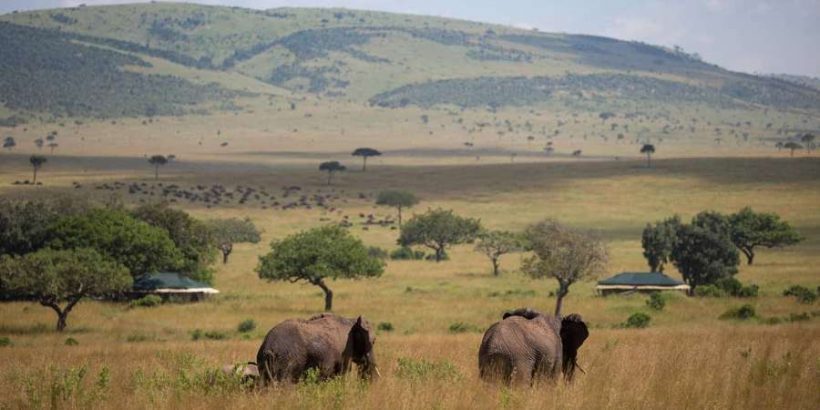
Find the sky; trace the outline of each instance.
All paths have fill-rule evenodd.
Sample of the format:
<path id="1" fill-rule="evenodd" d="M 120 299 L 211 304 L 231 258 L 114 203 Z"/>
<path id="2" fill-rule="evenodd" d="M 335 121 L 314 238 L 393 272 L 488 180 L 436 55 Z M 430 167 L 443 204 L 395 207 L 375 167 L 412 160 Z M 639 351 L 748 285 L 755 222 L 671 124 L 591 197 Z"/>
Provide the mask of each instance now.
<path id="1" fill-rule="evenodd" d="M 677 44 L 689 52 L 697 52 L 706 61 L 733 70 L 751 73 L 785 73 L 820 77 L 820 0 L 489 0 L 197 0 L 188 2 L 216 5 L 226 5 L 262 9 L 287 6 L 294 7 L 339 7 L 448 17 L 516 26 L 522 28 L 536 28 L 542 31 L 601 35 L 626 40 L 636 40 L 669 47 Z M 134 3 L 140 0 L 0 0 L 0 13 L 22 10 L 108 4 Z"/>

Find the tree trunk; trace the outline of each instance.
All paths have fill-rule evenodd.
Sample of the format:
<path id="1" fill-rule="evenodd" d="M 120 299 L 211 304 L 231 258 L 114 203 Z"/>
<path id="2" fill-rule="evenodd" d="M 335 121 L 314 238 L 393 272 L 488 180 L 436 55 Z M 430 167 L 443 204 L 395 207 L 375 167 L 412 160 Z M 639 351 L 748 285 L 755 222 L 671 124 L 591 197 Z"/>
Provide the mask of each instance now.
<path id="1" fill-rule="evenodd" d="M 38 170 L 36 166 L 34 167 L 33 168 L 33 184 L 36 184 L 37 176 L 37 172 Z"/>
<path id="2" fill-rule="evenodd" d="M 437 263 L 441 261 L 443 256 L 443 247 L 439 247 L 435 249 L 435 260 Z"/>
<path id="3" fill-rule="evenodd" d="M 651 168 L 651 154 L 649 153 L 647 153 L 647 164 L 648 168 Z"/>
<path id="4" fill-rule="evenodd" d="M 314 281 L 314 284 L 322 289 L 325 294 L 325 304 L 324 311 L 332 311 L 333 291 L 329 288 L 328 288 L 323 279 L 319 278 L 318 280 Z"/>
<path id="5" fill-rule="evenodd" d="M 159 165 L 155 165 L 155 180 L 158 180 L 158 173 Z"/>
<path id="6" fill-rule="evenodd" d="M 399 205 L 398 208 L 398 222 L 400 229 L 402 225 L 402 206 Z"/>
<path id="7" fill-rule="evenodd" d="M 794 155 L 794 151 L 796 150 L 792 149 L 791 150 L 790 156 L 793 157 Z"/>
<path id="8" fill-rule="evenodd" d="M 747 259 L 748 265 L 752 265 L 754 260 L 755 255 L 753 249 L 751 248 L 747 249 L 741 248 L 742 253 L 747 257 Z"/>
<path id="9" fill-rule="evenodd" d="M 63 332 L 67 325 L 67 312 L 63 312 L 58 314 L 58 319 L 56 328 L 58 332 Z"/>
<path id="10" fill-rule="evenodd" d="M 328 177 L 327 184 L 328 186 L 331 185 L 332 176 L 332 172 L 329 171 L 328 173 Z"/>
<path id="11" fill-rule="evenodd" d="M 568 293 L 569 285 L 559 281 L 559 289 L 557 295 L 555 311 L 555 316 L 561 318 L 561 312 L 563 299 Z"/>
<path id="12" fill-rule="evenodd" d="M 498 258 L 491 258 L 493 267 L 493 275 L 495 276 L 499 276 L 500 270 L 499 272 L 499 267 Z"/>
<path id="13" fill-rule="evenodd" d="M 366 169 L 367 156 L 363 156 L 363 165 L 362 170 L 363 172 L 367 170 Z"/>
<path id="14" fill-rule="evenodd" d="M 223 264 L 227 264 L 228 260 L 228 259 L 230 252 L 224 250 L 222 251 L 223 255 Z"/>

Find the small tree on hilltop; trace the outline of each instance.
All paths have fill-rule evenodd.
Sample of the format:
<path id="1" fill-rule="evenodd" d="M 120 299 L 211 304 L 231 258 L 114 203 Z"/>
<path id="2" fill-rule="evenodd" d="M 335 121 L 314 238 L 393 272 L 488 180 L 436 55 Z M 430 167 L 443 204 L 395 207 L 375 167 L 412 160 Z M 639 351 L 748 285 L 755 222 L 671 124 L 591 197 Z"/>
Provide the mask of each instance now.
<path id="1" fill-rule="evenodd" d="M 489 231 L 481 233 L 478 237 L 479 240 L 475 247 L 476 251 L 480 252 L 487 256 L 491 261 L 493 269 L 493 275 L 498 276 L 500 272 L 500 257 L 506 254 L 517 251 L 522 249 L 522 243 L 520 236 L 514 233 L 506 231 Z"/>
<path id="2" fill-rule="evenodd" d="M 417 204 L 418 204 L 419 200 L 413 193 L 407 191 L 391 190 L 380 192 L 375 203 L 378 205 L 383 205 L 397 208 L 398 214 L 398 221 L 400 228 L 402 225 L 402 209 L 412 207 Z"/>
<path id="3" fill-rule="evenodd" d="M 105 296 L 125 290 L 131 286 L 132 280 L 127 268 L 103 256 L 92 249 L 57 250 L 44 249 L 39 251 L 16 257 L 4 256 L 0 260 L 0 291 L 20 296 L 26 299 L 34 299 L 42 305 L 53 309 L 58 317 L 56 329 L 61 332 L 66 328 L 68 315 L 79 301 L 85 296 Z"/>
<path id="4" fill-rule="evenodd" d="M 563 298 L 567 295 L 572 284 L 582 279 L 594 277 L 605 268 L 608 258 L 608 254 L 605 246 L 600 240 L 589 234 L 564 226 L 553 220 L 546 220 L 527 227 L 524 235 L 527 243 L 527 249 L 533 252 L 532 256 L 525 258 L 522 262 L 522 271 L 534 279 L 549 278 L 555 278 L 559 283 L 555 311 L 555 315 L 560 317 Z"/>
<path id="5" fill-rule="evenodd" d="M 803 135 L 802 135 L 800 139 L 805 145 L 808 153 L 810 154 L 812 149 L 814 145 L 815 135 L 811 133 L 807 133 Z"/>
<path id="6" fill-rule="evenodd" d="M 645 143 L 647 144 L 643 144 L 640 150 L 640 153 L 645 154 L 647 158 L 647 167 L 651 169 L 651 155 L 655 153 L 655 148 L 653 144 Z"/>
<path id="7" fill-rule="evenodd" d="M 367 247 L 358 239 L 354 237 L 346 230 L 340 226 L 332 225 L 301 232 L 271 244 L 271 251 L 260 258 L 256 271 L 261 279 L 272 281 L 287 281 L 293 283 L 300 281 L 305 281 L 322 289 L 325 294 L 325 311 L 332 310 L 333 294 L 324 279 L 378 277 L 383 273 L 384 263 L 380 259 L 369 256 Z"/>
<path id="8" fill-rule="evenodd" d="M 681 224 L 680 219 L 676 216 L 663 221 L 647 225 L 642 234 L 642 240 L 643 254 L 647 261 L 651 272 L 663 272 L 666 263 L 670 262 L 671 253 L 675 245 L 677 238 L 677 230 Z"/>
<path id="9" fill-rule="evenodd" d="M 779 215 L 772 213 L 756 213 L 748 206 L 738 212 L 729 216 L 729 222 L 731 226 L 731 240 L 734 244 L 747 258 L 748 265 L 752 265 L 755 257 L 755 248 L 761 246 L 766 248 L 781 247 L 798 244 L 802 239 L 798 232 L 786 221 L 781 221 Z"/>
<path id="10" fill-rule="evenodd" d="M 11 150 L 16 146 L 16 142 L 14 138 L 10 136 L 6 136 L 3 143 L 3 148 L 6 149 Z"/>
<path id="11" fill-rule="evenodd" d="M 803 148 L 803 146 L 798 143 L 789 141 L 782 146 L 790 150 L 790 156 L 793 157 L 795 151 Z"/>
<path id="12" fill-rule="evenodd" d="M 737 266 L 739 262 L 739 256 L 737 250 L 727 236 L 721 234 L 696 225 L 683 225 L 678 230 L 677 240 L 671 255 L 672 260 L 685 281 L 691 288 L 692 292 L 700 285 L 715 283 L 719 279 L 729 277 L 737 273 Z"/>
<path id="13" fill-rule="evenodd" d="M 351 156 L 358 156 L 362 157 L 363 161 L 362 171 L 366 171 L 366 167 L 367 159 L 374 156 L 380 156 L 383 154 L 379 151 L 371 148 L 358 148 L 352 152 Z"/>
<path id="14" fill-rule="evenodd" d="M 158 180 L 158 174 L 160 166 L 164 166 L 168 163 L 168 159 L 165 156 L 161 155 L 154 155 L 149 158 L 148 162 L 155 167 L 155 180 Z"/>
<path id="15" fill-rule="evenodd" d="M 320 170 L 328 173 L 327 185 L 331 185 L 332 181 L 332 177 L 334 173 L 339 172 L 345 171 L 346 167 L 337 161 L 327 161 L 329 162 L 324 162 L 320 164 L 319 169 Z"/>
<path id="16" fill-rule="evenodd" d="M 431 249 L 435 252 L 435 262 L 440 262 L 446 253 L 446 248 L 453 245 L 467 242 L 473 240 L 478 234 L 481 228 L 479 220 L 455 215 L 452 210 L 434 209 L 424 214 L 415 216 L 402 226 L 400 236 L 398 240 L 399 245 L 404 246 L 422 245 Z"/>
<path id="17" fill-rule="evenodd" d="M 33 168 L 33 183 L 36 184 L 37 176 L 38 171 L 47 160 L 45 156 L 39 155 L 32 155 L 29 160 Z"/>

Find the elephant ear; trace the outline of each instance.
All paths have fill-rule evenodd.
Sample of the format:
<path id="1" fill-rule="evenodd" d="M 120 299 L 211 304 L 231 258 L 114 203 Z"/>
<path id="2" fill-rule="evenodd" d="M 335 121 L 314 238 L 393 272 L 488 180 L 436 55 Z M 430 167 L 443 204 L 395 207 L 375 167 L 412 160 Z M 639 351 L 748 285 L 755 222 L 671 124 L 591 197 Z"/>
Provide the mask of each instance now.
<path id="1" fill-rule="evenodd" d="M 589 336 L 589 332 L 586 324 L 578 314 L 572 314 L 562 319 L 560 334 L 563 349 L 563 370 L 565 375 L 568 379 L 572 379 L 577 362 L 577 352 L 580 347 Z"/>
<path id="2" fill-rule="evenodd" d="M 365 357 L 372 349 L 372 344 L 370 336 L 370 331 L 363 320 L 361 316 L 359 316 L 350 331 L 348 338 L 354 360 L 358 361 Z"/>

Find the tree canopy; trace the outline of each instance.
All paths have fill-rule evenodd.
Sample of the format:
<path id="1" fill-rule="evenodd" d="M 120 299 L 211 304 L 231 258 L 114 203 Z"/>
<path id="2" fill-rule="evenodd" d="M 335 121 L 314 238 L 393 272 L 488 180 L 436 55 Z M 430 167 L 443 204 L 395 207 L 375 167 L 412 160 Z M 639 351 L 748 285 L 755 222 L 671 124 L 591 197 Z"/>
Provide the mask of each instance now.
<path id="1" fill-rule="evenodd" d="M 33 155 L 28 159 L 33 168 L 33 183 L 37 184 L 36 183 L 38 170 L 42 167 L 43 164 L 47 162 L 47 157 L 40 155 Z"/>
<path id="2" fill-rule="evenodd" d="M 653 224 L 647 224 L 642 235 L 642 240 L 643 254 L 652 272 L 663 272 L 666 264 L 671 261 L 671 254 L 677 240 L 677 230 L 681 224 L 680 219 L 676 216 Z"/>
<path id="3" fill-rule="evenodd" d="M 16 201 L 0 199 L 0 255 L 20 255 L 33 252 L 42 248 L 51 239 L 51 225 L 59 218 L 61 210 L 49 203 L 41 201 Z"/>
<path id="4" fill-rule="evenodd" d="M 337 161 L 328 161 L 326 162 L 322 162 L 319 167 L 319 171 L 323 171 L 328 173 L 327 185 L 330 185 L 332 182 L 332 177 L 335 172 L 341 172 L 346 170 L 346 167 Z"/>
<path id="5" fill-rule="evenodd" d="M 325 294 L 325 311 L 332 310 L 333 293 L 324 279 L 378 277 L 383 273 L 384 263 L 381 259 L 369 256 L 367 247 L 342 227 L 335 225 L 330 225 L 305 231 L 289 236 L 284 239 L 272 242 L 270 252 L 260 258 L 256 271 L 261 279 L 292 282 L 304 281 L 321 288 Z"/>
<path id="6" fill-rule="evenodd" d="M 522 238 L 517 234 L 507 231 L 486 231 L 478 235 L 478 241 L 475 247 L 475 250 L 487 256 L 490 260 L 492 264 L 494 277 L 500 275 L 500 257 L 506 254 L 517 251 L 522 250 Z"/>
<path id="7" fill-rule="evenodd" d="M 371 148 L 363 147 L 365 148 L 358 148 L 353 151 L 351 155 L 354 156 L 358 156 L 362 157 L 363 161 L 362 171 L 366 171 L 367 158 L 374 156 L 381 156 L 382 154 L 381 152 L 375 149 Z"/>
<path id="8" fill-rule="evenodd" d="M 389 190 L 385 191 L 381 191 L 378 195 L 376 202 L 377 205 L 382 205 L 397 208 L 398 212 L 398 221 L 400 227 L 402 224 L 402 209 L 412 207 L 419 203 L 419 199 L 412 193 L 407 191 L 395 190 Z"/>
<path id="9" fill-rule="evenodd" d="M 682 225 L 677 231 L 677 237 L 676 244 L 672 251 L 671 256 L 673 262 L 685 281 L 694 291 L 697 286 L 714 283 L 718 280 L 736 274 L 739 257 L 737 250 L 729 238 L 728 234 L 723 234 L 709 229 L 707 225 L 698 225 L 694 223 L 690 225 Z"/>
<path id="10" fill-rule="evenodd" d="M 132 280 L 127 268 L 102 255 L 93 249 L 84 248 L 68 250 L 55 250 L 46 248 L 23 256 L 3 256 L 0 260 L 0 291 L 27 299 L 34 299 L 42 305 L 53 309 L 58 317 L 56 329 L 63 332 L 67 324 L 67 317 L 75 305 L 85 296 L 103 296 L 125 290 L 131 286 Z"/>
<path id="11" fill-rule="evenodd" d="M 608 253 L 605 245 L 593 235 L 567 227 L 553 220 L 546 220 L 529 226 L 525 231 L 526 248 L 534 254 L 524 259 L 522 263 L 522 271 L 534 279 L 551 278 L 556 279 L 559 285 L 556 302 L 555 315 L 560 317 L 563 298 L 568 294 L 570 286 L 577 281 L 594 277 L 604 270 L 608 260 Z"/>
<path id="12" fill-rule="evenodd" d="M 761 247 L 770 248 L 787 246 L 799 243 L 802 239 L 799 233 L 786 221 L 781 221 L 779 215 L 772 213 L 755 213 L 750 207 L 746 207 L 728 217 L 731 228 L 731 241 L 746 257 L 749 265 L 753 264 L 755 256 L 755 247 Z"/>
<path id="13" fill-rule="evenodd" d="M 165 156 L 161 155 L 152 155 L 148 160 L 149 164 L 153 165 L 155 169 L 155 180 L 159 178 L 158 177 L 159 167 L 167 164 L 169 160 Z"/>
<path id="14" fill-rule="evenodd" d="M 640 153 L 645 154 L 647 158 L 647 167 L 651 167 L 651 155 L 655 153 L 655 147 L 654 145 L 649 143 L 644 143 L 640 149 Z"/>
<path id="15" fill-rule="evenodd" d="M 422 245 L 435 251 L 435 259 L 438 263 L 443 259 L 447 247 L 473 240 L 479 234 L 481 227 L 479 219 L 461 217 L 454 214 L 452 210 L 439 209 L 429 210 L 424 214 L 415 216 L 402 226 L 398 243 L 402 246 Z"/>

